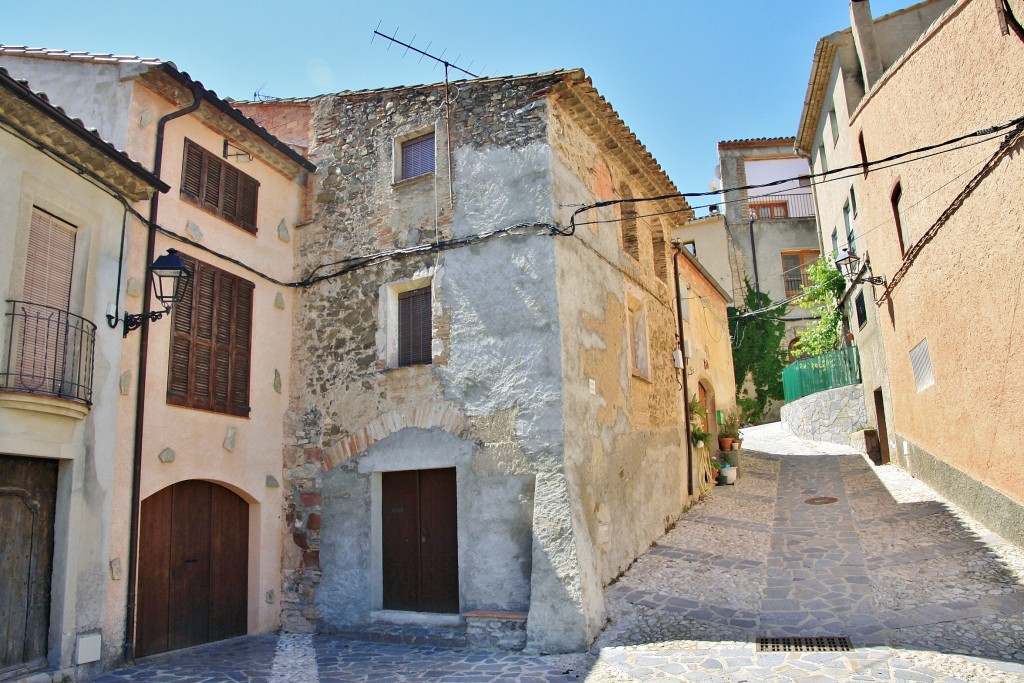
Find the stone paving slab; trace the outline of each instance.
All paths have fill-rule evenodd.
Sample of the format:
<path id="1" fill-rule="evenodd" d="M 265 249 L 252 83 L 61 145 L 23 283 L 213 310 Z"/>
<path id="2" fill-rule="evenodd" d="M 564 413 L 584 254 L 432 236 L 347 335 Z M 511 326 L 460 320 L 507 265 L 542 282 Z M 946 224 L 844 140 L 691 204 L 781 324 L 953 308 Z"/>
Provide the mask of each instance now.
<path id="1" fill-rule="evenodd" d="M 1024 682 L 1024 551 L 994 535 L 903 471 L 891 466 L 873 467 L 866 457 L 842 446 L 804 441 L 782 431 L 776 424 L 743 430 L 746 447 L 737 485 L 715 488 L 711 496 L 686 514 L 605 593 L 610 622 L 588 653 L 548 656 L 371 642 L 353 637 L 294 634 L 253 636 L 152 658 L 134 668 L 110 673 L 100 681 L 311 683 L 334 681 L 585 681 L 609 683 L 673 681 L 770 682 L 924 681 L 943 683 L 965 681 Z M 757 652 L 755 639 L 770 635 L 844 635 L 856 646 L 852 652 Z M 807 501 L 835 499 L 818 506 Z"/>

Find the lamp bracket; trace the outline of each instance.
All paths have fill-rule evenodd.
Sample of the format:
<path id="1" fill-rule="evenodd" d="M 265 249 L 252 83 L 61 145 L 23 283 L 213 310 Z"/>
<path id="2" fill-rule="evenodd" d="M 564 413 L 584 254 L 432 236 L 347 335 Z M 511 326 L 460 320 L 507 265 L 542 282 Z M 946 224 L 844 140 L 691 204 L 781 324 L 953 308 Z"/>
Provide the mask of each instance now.
<path id="1" fill-rule="evenodd" d="M 139 328 L 147 320 L 154 322 L 160 319 L 166 314 L 170 314 L 170 305 L 163 310 L 157 310 L 146 313 L 134 314 L 125 313 L 123 321 L 123 337 L 127 337 L 129 332 Z M 111 325 L 116 327 L 116 318 Z M 108 315 L 108 324 L 112 318 Z"/>

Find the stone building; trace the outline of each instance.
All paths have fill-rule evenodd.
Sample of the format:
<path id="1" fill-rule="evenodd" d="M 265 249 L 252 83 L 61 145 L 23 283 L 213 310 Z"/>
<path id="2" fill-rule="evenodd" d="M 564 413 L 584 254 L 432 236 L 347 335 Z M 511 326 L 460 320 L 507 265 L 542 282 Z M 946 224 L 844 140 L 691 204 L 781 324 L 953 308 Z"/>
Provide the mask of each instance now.
<path id="1" fill-rule="evenodd" d="M 1023 381 L 1017 303 L 1020 299 L 1022 226 L 1020 189 L 1022 173 L 1020 123 L 1024 100 L 1019 85 L 1024 75 L 1024 5 L 1018 0 L 1000 4 L 976 0 L 931 0 L 874 20 L 867 0 L 851 1 L 851 27 L 822 38 L 816 47 L 796 147 L 813 162 L 815 172 L 854 167 L 814 184 L 822 242 L 860 257 L 843 303 L 847 328 L 860 354 L 868 422 L 878 428 L 883 459 L 899 464 L 1009 539 L 1024 543 L 1024 478 L 1020 455 L 1024 444 L 1014 390 Z M 879 164 L 872 162 L 1010 122 L 1014 125 L 937 149 L 930 155 Z"/>
<path id="2" fill-rule="evenodd" d="M 98 503 L 76 522 L 92 544 L 67 548 L 66 563 L 88 568 L 88 581 L 78 588 L 79 599 L 91 605 L 87 623 L 63 623 L 61 663 L 71 656 L 72 635 L 87 634 L 98 662 L 75 673 L 83 681 L 126 659 L 238 635 L 276 630 L 280 623 L 282 486 L 281 446 L 288 397 L 294 288 L 285 286 L 293 274 L 292 230 L 304 219 L 305 175 L 316 169 L 296 149 L 286 146 L 174 65 L 160 60 L 0 46 L 0 65 L 26 79 L 143 163 L 171 190 L 149 202 L 136 191 L 100 228 L 80 229 L 101 280 L 89 293 L 88 315 L 109 315 L 96 332 L 97 348 L 106 350 L 96 376 L 104 383 L 91 411 L 105 420 L 94 425 L 95 445 L 76 455 L 69 470 Z M 180 252 L 192 276 L 183 298 L 167 316 L 130 330 L 125 317 L 155 309 L 147 272 L 155 257 L 172 248 Z M 45 203 L 54 200 L 40 189 L 42 209 L 74 225 L 92 225 Z"/>
<path id="3" fill-rule="evenodd" d="M 434 85 L 339 93 L 308 99 L 245 103 L 237 106 L 286 141 L 306 146 L 317 165 L 314 222 L 296 231 L 297 271 L 308 282 L 297 308 L 285 481 L 291 537 L 285 552 L 284 623 L 291 628 L 334 630 L 405 619 L 438 626 L 466 622 L 470 639 L 550 653 L 585 648 L 606 622 L 601 589 L 627 567 L 690 502 L 694 471 L 687 471 L 681 380 L 673 359 L 678 333 L 670 238 L 672 226 L 691 215 L 683 199 L 666 202 L 646 217 L 643 203 L 610 204 L 572 216 L 575 208 L 600 202 L 678 192 L 659 166 L 579 70 Z"/>
<path id="4" fill-rule="evenodd" d="M 125 207 L 169 188 L 149 171 L 0 68 L 0 260 L 0 301 L 5 302 L 0 324 L 0 528 L 3 536 L 0 557 L 0 680 L 19 679 L 39 670 L 61 670 L 73 676 L 99 669 L 105 603 L 104 579 L 108 562 L 110 486 L 115 466 L 116 414 L 122 347 L 120 334 L 108 334 L 103 319 L 108 295 L 117 289 L 116 268 Z"/>

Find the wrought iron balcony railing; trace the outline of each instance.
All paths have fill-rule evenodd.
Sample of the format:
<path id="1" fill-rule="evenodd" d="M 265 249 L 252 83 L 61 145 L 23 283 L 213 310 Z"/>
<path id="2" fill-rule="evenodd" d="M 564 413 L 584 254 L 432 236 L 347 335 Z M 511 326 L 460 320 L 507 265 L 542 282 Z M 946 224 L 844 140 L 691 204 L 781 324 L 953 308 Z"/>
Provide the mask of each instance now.
<path id="1" fill-rule="evenodd" d="M 48 395 L 91 405 L 95 335 L 96 325 L 90 321 L 57 308 L 25 301 L 8 300 L 6 346 L 0 378 L 0 390 Z"/>

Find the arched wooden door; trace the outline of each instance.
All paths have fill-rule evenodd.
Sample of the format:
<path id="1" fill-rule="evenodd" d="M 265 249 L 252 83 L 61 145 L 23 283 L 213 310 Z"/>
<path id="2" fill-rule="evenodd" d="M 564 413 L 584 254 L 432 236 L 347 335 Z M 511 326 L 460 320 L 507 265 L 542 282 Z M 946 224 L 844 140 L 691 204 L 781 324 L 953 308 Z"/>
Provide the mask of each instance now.
<path id="1" fill-rule="evenodd" d="M 182 648 L 245 634 L 247 629 L 248 528 L 248 503 L 229 490 L 209 482 L 192 480 L 177 483 L 154 494 L 142 502 L 139 547 L 138 610 L 135 654 L 141 656 Z"/>

